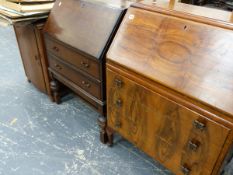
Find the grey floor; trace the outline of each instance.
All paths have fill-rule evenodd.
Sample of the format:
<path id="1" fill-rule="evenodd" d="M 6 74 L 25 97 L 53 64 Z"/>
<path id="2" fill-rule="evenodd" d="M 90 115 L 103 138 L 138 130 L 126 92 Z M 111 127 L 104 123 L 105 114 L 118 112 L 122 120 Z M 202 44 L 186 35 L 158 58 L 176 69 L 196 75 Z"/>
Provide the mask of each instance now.
<path id="1" fill-rule="evenodd" d="M 97 175 L 167 175 L 171 173 L 156 162 L 141 152 L 128 142 L 120 138 L 116 139 L 114 147 L 110 148 L 100 143 L 99 139 L 98 128 L 96 122 L 98 115 L 96 112 L 82 102 L 79 98 L 75 97 L 59 105 L 52 103 L 47 96 L 39 92 L 30 84 L 26 81 L 14 33 L 12 28 L 0 28 L 0 123 L 0 174 L 3 175 Z M 231 174 L 231 166 L 225 174 Z"/>

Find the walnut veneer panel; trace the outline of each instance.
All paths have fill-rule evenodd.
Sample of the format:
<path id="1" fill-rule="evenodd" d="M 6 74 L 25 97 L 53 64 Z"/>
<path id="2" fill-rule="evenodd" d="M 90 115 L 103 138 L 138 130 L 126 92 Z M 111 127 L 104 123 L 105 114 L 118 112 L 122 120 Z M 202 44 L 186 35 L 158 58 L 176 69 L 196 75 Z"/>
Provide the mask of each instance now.
<path id="1" fill-rule="evenodd" d="M 128 10 L 107 54 L 107 114 L 108 114 L 106 131 L 109 144 L 113 145 L 113 133 L 117 132 L 176 174 L 207 175 L 214 175 L 222 173 L 222 168 L 233 158 L 233 131 L 233 50 L 232 46 L 233 36 L 233 26 L 226 13 L 220 14 L 219 11 L 207 10 L 200 16 L 196 14 L 201 8 L 188 5 L 179 5 L 174 2 L 158 1 L 153 4 L 146 2 L 134 4 Z M 102 124 L 102 130 L 106 126 Z"/>
<path id="2" fill-rule="evenodd" d="M 183 174 L 186 168 L 190 175 L 202 174 L 204 175 L 211 174 L 217 160 L 222 150 L 223 146 L 230 131 L 230 129 L 195 112 L 148 89 L 129 79 L 119 72 L 115 72 L 110 69 L 107 69 L 107 90 L 108 126 L 112 128 L 139 147 L 149 155 L 159 161 L 165 166 L 170 169 L 176 174 Z M 198 123 L 203 124 L 203 128 L 197 126 Z"/>
<path id="3" fill-rule="evenodd" d="M 96 6 L 97 2 L 74 0 L 70 1 L 64 0 L 58 0 L 55 4 L 51 12 L 45 27 L 44 29 L 46 33 L 48 33 L 55 38 L 69 45 L 98 59 L 101 58 L 103 51 L 105 50 L 106 44 L 109 40 L 114 28 L 117 24 L 120 17 L 122 15 L 123 9 L 114 6 L 110 7 L 106 5 L 97 5 Z"/>
<path id="4" fill-rule="evenodd" d="M 117 33 L 107 57 L 110 60 L 129 69 L 163 85 L 201 102 L 228 114 L 233 115 L 233 51 L 232 47 L 233 35 L 233 31 L 231 30 L 196 22 L 189 20 L 171 16 L 137 8 L 130 8 L 127 13 L 121 26 Z"/>

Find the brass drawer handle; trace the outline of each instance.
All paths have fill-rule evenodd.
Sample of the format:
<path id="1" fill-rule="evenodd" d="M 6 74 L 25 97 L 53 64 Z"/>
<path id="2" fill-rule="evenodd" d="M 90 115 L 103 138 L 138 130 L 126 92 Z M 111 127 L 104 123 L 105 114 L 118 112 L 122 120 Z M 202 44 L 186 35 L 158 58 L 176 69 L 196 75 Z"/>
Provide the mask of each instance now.
<path id="1" fill-rule="evenodd" d="M 83 61 L 81 61 L 81 65 L 85 68 L 89 68 L 91 66 L 89 64 Z"/>
<path id="2" fill-rule="evenodd" d="M 181 168 L 182 173 L 185 175 L 190 175 L 188 174 L 192 171 L 185 165 L 182 165 Z"/>
<path id="3" fill-rule="evenodd" d="M 121 122 L 120 121 L 116 121 L 114 125 L 116 129 L 117 127 L 117 129 L 121 128 Z"/>
<path id="4" fill-rule="evenodd" d="M 193 123 L 193 124 L 195 128 L 200 130 L 203 131 L 206 127 L 207 126 L 203 123 L 197 120 L 196 119 Z"/>
<path id="5" fill-rule="evenodd" d="M 114 80 L 115 85 L 119 88 L 120 88 L 124 85 L 123 84 L 122 80 L 120 80 L 116 78 Z"/>
<path id="6" fill-rule="evenodd" d="M 62 67 L 60 65 L 56 64 L 55 63 L 55 67 L 60 70 L 62 70 Z"/>
<path id="7" fill-rule="evenodd" d="M 121 99 L 119 99 L 116 101 L 116 105 L 118 108 L 122 107 L 122 103 L 123 103 Z"/>
<path id="8" fill-rule="evenodd" d="M 59 50 L 59 48 L 55 46 L 54 45 L 53 50 L 55 50 L 57 53 Z"/>
<path id="9" fill-rule="evenodd" d="M 85 87 L 90 88 L 91 86 L 88 82 L 84 81 L 82 81 L 82 83 Z"/>
<path id="10" fill-rule="evenodd" d="M 197 151 L 200 145 L 201 144 L 197 141 L 191 141 L 191 139 L 188 143 L 188 145 L 189 149 L 193 151 Z"/>

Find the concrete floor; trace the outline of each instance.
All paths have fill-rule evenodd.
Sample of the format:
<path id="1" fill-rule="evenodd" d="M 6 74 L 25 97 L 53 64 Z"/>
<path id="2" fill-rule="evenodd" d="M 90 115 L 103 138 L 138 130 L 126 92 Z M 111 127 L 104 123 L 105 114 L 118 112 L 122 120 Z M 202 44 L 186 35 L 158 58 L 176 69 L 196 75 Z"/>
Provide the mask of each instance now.
<path id="1" fill-rule="evenodd" d="M 0 130 L 0 174 L 7 175 L 98 175 L 164 175 L 170 173 L 134 147 L 129 143 L 121 139 L 118 140 L 114 147 L 110 148 L 100 143 L 99 138 L 99 129 L 96 123 L 98 114 L 78 98 L 76 97 L 59 105 L 52 103 L 47 96 L 39 92 L 29 83 L 26 80 L 14 33 L 12 28 L 0 28 Z"/>
<path id="2" fill-rule="evenodd" d="M 117 138 L 114 147 L 110 148 L 100 143 L 98 129 L 96 122 L 98 115 L 96 112 L 82 102 L 79 98 L 75 97 L 59 105 L 52 103 L 47 96 L 39 92 L 30 84 L 26 80 L 17 45 L 14 33 L 12 28 L 0 28 L 0 129 L 0 174 L 3 175 L 167 175 L 172 173 L 167 170 L 140 151 L 128 142 L 120 138 Z M 225 175 L 233 174 L 232 167 L 230 165 Z"/>

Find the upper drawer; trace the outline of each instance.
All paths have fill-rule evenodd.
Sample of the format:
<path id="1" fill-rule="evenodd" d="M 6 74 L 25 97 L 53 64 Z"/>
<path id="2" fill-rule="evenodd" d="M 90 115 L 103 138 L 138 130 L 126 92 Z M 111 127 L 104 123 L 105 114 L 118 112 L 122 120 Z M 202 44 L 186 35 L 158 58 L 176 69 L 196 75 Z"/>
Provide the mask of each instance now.
<path id="1" fill-rule="evenodd" d="M 170 169 L 176 174 L 189 174 L 193 175 L 206 174 L 211 174 L 214 167 L 222 150 L 223 146 L 230 131 L 230 129 L 177 103 L 166 98 L 142 86 L 120 74 L 107 69 L 107 107 L 108 125 L 118 132 L 124 137 L 131 141 L 148 154 Z"/>
<path id="2" fill-rule="evenodd" d="M 84 71 L 98 79 L 100 79 L 100 70 L 99 63 L 92 60 L 68 48 L 57 42 L 46 37 L 45 40 L 47 50 L 51 53 L 55 55 L 69 63 Z"/>

